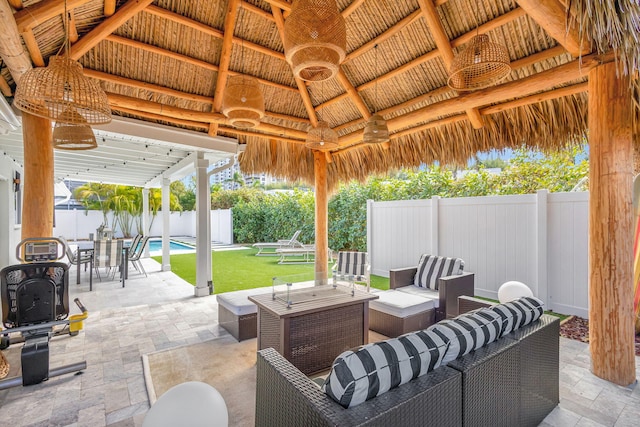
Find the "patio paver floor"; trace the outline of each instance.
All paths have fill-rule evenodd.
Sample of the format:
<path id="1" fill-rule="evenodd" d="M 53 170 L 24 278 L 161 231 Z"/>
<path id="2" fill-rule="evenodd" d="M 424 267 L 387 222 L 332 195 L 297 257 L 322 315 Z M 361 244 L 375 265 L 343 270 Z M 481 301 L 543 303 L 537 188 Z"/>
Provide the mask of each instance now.
<path id="1" fill-rule="evenodd" d="M 89 293 L 88 284 L 70 285 L 70 301 L 78 296 L 90 312 L 83 332 L 75 337 L 62 336 L 52 339 L 50 346 L 50 365 L 54 367 L 83 360 L 87 361 L 87 368 L 81 376 L 63 375 L 37 385 L 0 391 L 1 425 L 24 426 L 140 426 L 149 407 L 140 355 L 162 349 L 205 341 L 228 333 L 217 324 L 217 303 L 215 297 L 193 298 L 193 287 L 170 272 L 159 272 L 159 263 L 145 258 L 144 265 L 149 275 L 146 279 L 132 269 L 124 290 L 118 282 L 94 282 L 94 291 Z M 561 427 L 580 426 L 638 426 L 640 418 L 640 387 L 620 387 L 599 379 L 589 372 L 589 345 L 561 337 L 560 342 L 560 404 L 540 425 Z M 640 357 L 636 357 L 636 371 L 640 377 Z M 75 266 L 69 276 L 75 278 Z"/>

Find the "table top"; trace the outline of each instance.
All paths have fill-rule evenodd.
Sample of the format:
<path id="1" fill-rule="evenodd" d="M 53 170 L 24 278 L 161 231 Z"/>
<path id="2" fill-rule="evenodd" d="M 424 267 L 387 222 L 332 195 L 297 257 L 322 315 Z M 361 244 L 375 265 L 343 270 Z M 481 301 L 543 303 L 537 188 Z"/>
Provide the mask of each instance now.
<path id="1" fill-rule="evenodd" d="M 80 251 L 84 251 L 93 250 L 94 248 L 94 241 L 76 241 L 78 242 L 74 242 L 69 246 L 76 245 L 78 250 Z M 128 249 L 131 243 L 130 241 L 124 241 L 123 245 L 123 249 Z M 114 241 L 116 240 L 115 238 Z"/>
<path id="2" fill-rule="evenodd" d="M 279 317 L 292 317 L 333 308 L 366 302 L 380 298 L 376 295 L 358 290 L 354 290 L 354 295 L 351 294 L 351 289 L 343 286 L 334 287 L 329 285 L 298 289 L 290 291 L 289 298 L 294 303 L 289 306 L 281 299 L 274 299 L 272 293 L 252 296 L 247 298 L 259 307 L 272 313 Z M 286 297 L 283 293 L 282 297 Z"/>

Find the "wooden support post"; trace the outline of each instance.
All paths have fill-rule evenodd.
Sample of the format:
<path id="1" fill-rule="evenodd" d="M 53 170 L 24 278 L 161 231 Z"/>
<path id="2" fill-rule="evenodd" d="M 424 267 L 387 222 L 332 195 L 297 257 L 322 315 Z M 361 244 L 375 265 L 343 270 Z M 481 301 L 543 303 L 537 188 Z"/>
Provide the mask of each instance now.
<path id="1" fill-rule="evenodd" d="M 320 151 L 314 151 L 315 200 L 315 275 L 316 285 L 326 285 L 328 282 L 328 193 L 327 178 L 327 163 L 325 154 Z"/>
<path id="2" fill-rule="evenodd" d="M 590 156 L 589 249 L 589 302 L 590 348 L 593 374 L 617 384 L 625 386 L 635 382 L 633 306 L 633 246 L 632 195 L 633 162 L 632 149 L 632 107 L 628 78 L 616 78 L 616 67 L 613 62 L 594 67 L 589 73 L 589 132 Z"/>
<path id="3" fill-rule="evenodd" d="M 49 120 L 23 112 L 22 119 L 24 154 L 24 164 L 23 209 L 21 235 L 22 239 L 33 237 L 49 237 L 53 235 L 54 185 L 54 160 L 52 144 L 52 128 Z"/>

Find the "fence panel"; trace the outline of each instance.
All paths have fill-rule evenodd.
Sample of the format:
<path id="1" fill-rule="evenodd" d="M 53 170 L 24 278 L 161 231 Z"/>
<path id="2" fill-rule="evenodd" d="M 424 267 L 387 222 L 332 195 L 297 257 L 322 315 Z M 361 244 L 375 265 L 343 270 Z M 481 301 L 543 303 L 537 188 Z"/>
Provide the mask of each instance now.
<path id="1" fill-rule="evenodd" d="M 462 257 L 465 261 L 467 270 L 475 273 L 476 295 L 497 298 L 497 291 L 501 284 L 510 280 L 517 280 L 527 284 L 537 296 L 544 300 L 547 308 L 566 314 L 588 315 L 588 193 L 550 193 L 542 191 L 537 194 L 525 195 L 384 202 L 368 202 L 368 245 L 372 266 L 372 273 L 388 277 L 389 269 L 417 264 L 420 254 L 425 253 Z"/>

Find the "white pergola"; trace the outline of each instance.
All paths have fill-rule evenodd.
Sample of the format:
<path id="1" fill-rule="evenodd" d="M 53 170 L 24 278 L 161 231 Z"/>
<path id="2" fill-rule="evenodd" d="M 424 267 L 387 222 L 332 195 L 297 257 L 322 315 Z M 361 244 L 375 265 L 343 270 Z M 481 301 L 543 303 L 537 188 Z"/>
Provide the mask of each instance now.
<path id="1" fill-rule="evenodd" d="M 164 216 L 162 270 L 170 270 L 169 253 L 170 222 L 169 195 L 170 183 L 196 172 L 197 215 L 196 240 L 197 254 L 211 254 L 210 204 L 209 177 L 212 173 L 233 165 L 233 157 L 238 151 L 237 140 L 218 136 L 214 137 L 204 134 L 136 120 L 115 117 L 111 123 L 93 128 L 99 147 L 91 150 L 54 150 L 54 175 L 56 184 L 68 179 L 80 181 L 143 187 L 144 202 L 143 211 L 143 229 L 149 231 L 149 209 L 148 196 L 150 188 L 162 188 L 162 211 Z M 24 166 L 23 130 L 19 128 L 0 135 L 0 151 L 20 166 Z M 208 295 L 211 276 L 211 257 L 197 256 L 197 280 L 195 292 L 197 296 Z M 227 166 L 209 172 L 209 166 L 226 159 L 231 159 Z M 16 114 L 15 123 L 20 123 L 20 118 Z"/>

